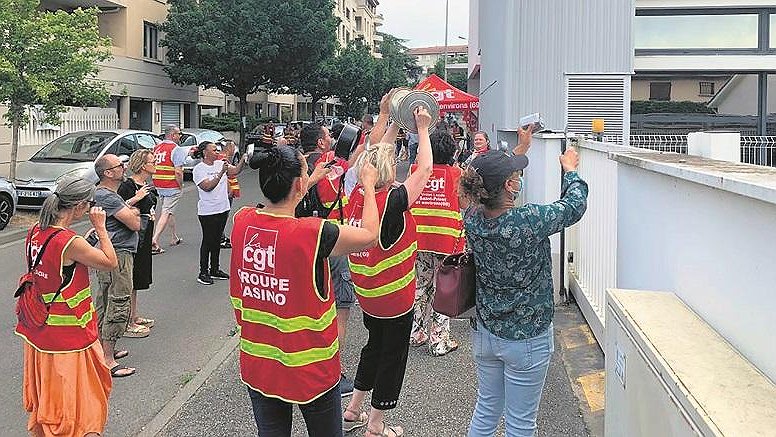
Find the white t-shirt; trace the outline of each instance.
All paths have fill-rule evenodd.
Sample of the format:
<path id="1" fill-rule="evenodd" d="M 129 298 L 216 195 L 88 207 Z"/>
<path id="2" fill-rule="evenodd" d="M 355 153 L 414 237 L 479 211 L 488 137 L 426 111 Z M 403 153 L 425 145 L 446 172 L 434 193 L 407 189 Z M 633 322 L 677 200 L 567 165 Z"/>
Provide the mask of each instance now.
<path id="1" fill-rule="evenodd" d="M 197 207 L 198 215 L 212 215 L 222 213 L 230 209 L 228 194 L 228 185 L 226 173 L 223 175 L 214 189 L 208 192 L 201 189 L 199 185 L 203 181 L 215 178 L 218 175 L 225 164 L 223 161 L 217 161 L 212 165 L 208 165 L 203 162 L 201 162 L 194 167 L 192 175 L 194 182 L 197 186 L 199 197 Z"/>

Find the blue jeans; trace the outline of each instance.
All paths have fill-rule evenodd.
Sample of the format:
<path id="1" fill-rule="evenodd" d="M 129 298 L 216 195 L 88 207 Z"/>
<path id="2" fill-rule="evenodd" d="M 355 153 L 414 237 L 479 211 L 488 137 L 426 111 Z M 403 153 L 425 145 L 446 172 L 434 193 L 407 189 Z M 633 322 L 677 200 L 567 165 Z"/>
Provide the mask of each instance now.
<path id="1" fill-rule="evenodd" d="M 410 164 L 414 164 L 416 160 L 417 155 L 419 146 L 419 143 L 412 143 L 408 145 L 408 159 Z"/>
<path id="2" fill-rule="evenodd" d="M 493 335 L 479 321 L 476 329 L 472 331 L 473 352 L 477 368 L 478 380 L 477 400 L 469 431 L 468 437 L 493 437 L 501 417 L 505 414 L 506 430 L 506 437 L 533 437 L 536 429 L 536 418 L 547 371 L 554 348 L 553 328 L 552 323 L 544 333 L 525 340 L 509 340 Z"/>
<path id="3" fill-rule="evenodd" d="M 338 385 L 310 403 L 298 405 L 306 424 L 309 437 L 339 437 L 343 436 L 342 425 L 341 396 Z M 292 428 L 292 404 L 279 399 L 267 397 L 247 386 L 251 402 L 259 436 L 290 437 Z"/>

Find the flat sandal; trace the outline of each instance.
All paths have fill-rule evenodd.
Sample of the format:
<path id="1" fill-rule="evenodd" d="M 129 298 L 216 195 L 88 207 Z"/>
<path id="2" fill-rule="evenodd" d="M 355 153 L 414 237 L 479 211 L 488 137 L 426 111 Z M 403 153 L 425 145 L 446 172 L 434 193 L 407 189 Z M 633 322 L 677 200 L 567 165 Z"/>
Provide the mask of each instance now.
<path id="1" fill-rule="evenodd" d="M 383 428 L 381 432 L 377 432 L 370 430 L 367 426 L 367 434 L 382 437 L 393 437 L 386 431 L 389 431 L 393 433 L 395 437 L 400 437 L 404 436 L 404 430 L 399 426 L 387 426 L 383 421 Z"/>
<path id="2" fill-rule="evenodd" d="M 357 411 L 346 408 L 345 411 L 356 415 L 358 419 L 352 420 L 345 419 L 343 414 L 343 418 L 342 427 L 344 432 L 349 432 L 358 428 L 362 427 L 368 423 L 368 413 L 364 412 Z"/>

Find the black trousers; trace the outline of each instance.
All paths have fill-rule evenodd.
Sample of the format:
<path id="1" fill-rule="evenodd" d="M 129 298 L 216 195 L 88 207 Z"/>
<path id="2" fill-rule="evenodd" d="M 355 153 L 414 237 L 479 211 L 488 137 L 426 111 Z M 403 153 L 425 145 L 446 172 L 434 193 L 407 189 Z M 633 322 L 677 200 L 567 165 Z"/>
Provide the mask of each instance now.
<path id="1" fill-rule="evenodd" d="M 300 404 L 299 407 L 305 421 L 309 437 L 339 437 L 343 436 L 341 401 L 339 386 L 335 387 L 308 404 Z M 257 426 L 259 436 L 284 437 L 291 437 L 293 404 L 276 398 L 267 397 L 255 391 L 248 387 L 249 394 L 251 399 L 254 416 Z"/>
<path id="2" fill-rule="evenodd" d="M 356 375 L 354 381 L 354 388 L 363 391 L 373 390 L 371 402 L 372 407 L 381 410 L 388 410 L 396 407 L 402 386 L 405 373 L 409 347 L 409 339 L 414 315 L 412 311 L 404 315 L 389 319 L 376 318 L 364 313 L 363 322 L 368 331 L 368 342 L 362 349 Z"/>
<path id="3" fill-rule="evenodd" d="M 212 215 L 200 215 L 198 216 L 202 231 L 202 240 L 200 248 L 200 274 L 209 274 L 218 270 L 219 268 L 220 245 L 221 237 L 227 222 L 229 211 Z"/>

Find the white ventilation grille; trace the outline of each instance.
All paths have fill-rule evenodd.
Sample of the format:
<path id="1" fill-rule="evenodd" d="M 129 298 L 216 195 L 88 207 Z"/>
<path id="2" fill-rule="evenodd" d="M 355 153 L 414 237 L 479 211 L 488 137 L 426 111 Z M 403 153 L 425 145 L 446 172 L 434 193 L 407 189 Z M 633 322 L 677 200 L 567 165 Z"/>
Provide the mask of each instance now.
<path id="1" fill-rule="evenodd" d="M 601 75 L 567 75 L 567 100 L 566 111 L 567 131 L 586 135 L 592 132 L 592 119 L 603 118 L 605 122 L 605 135 L 623 138 L 627 138 L 629 132 L 630 114 L 630 107 L 629 76 Z"/>

